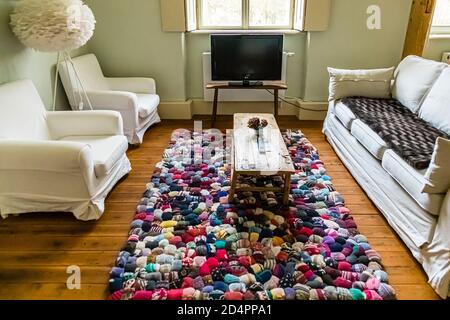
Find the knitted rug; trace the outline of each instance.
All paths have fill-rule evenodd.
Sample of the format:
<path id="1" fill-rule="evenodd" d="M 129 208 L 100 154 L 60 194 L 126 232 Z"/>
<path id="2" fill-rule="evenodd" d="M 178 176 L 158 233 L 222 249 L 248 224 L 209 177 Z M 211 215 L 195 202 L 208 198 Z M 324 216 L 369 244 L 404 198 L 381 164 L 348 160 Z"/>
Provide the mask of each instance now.
<path id="1" fill-rule="evenodd" d="M 283 135 L 296 169 L 296 174 L 292 176 L 290 200 L 289 206 L 282 206 L 281 196 L 272 192 L 240 192 L 229 204 L 230 165 L 226 160 L 230 148 L 217 148 L 217 141 L 206 131 L 202 133 L 186 132 L 193 137 L 188 139 L 175 135 L 165 152 L 162 161 L 158 163 L 143 198 L 138 205 L 127 243 L 122 249 L 110 273 L 110 299 L 159 300 L 345 300 L 370 300 L 395 299 L 395 291 L 388 283 L 388 275 L 382 268 L 380 255 L 371 248 L 366 237 L 358 232 L 357 226 L 339 193 L 335 190 L 316 149 L 300 131 L 285 130 Z M 246 179 L 240 183 L 262 185 L 281 185 L 284 181 L 279 177 L 260 179 Z M 210 160 L 194 157 L 206 150 L 212 150 Z"/>

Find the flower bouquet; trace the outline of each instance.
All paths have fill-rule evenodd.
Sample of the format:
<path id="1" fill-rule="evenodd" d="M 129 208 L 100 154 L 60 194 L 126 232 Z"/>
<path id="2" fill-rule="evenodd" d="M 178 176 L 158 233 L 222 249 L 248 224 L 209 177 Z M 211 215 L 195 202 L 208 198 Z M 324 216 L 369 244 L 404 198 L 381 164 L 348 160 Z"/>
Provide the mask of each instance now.
<path id="1" fill-rule="evenodd" d="M 268 148 L 265 142 L 263 130 L 264 128 L 268 126 L 268 121 L 265 119 L 261 119 L 257 117 L 254 117 L 249 119 L 247 124 L 248 128 L 256 130 L 255 131 L 257 144 L 260 152 L 264 152 L 268 151 Z"/>

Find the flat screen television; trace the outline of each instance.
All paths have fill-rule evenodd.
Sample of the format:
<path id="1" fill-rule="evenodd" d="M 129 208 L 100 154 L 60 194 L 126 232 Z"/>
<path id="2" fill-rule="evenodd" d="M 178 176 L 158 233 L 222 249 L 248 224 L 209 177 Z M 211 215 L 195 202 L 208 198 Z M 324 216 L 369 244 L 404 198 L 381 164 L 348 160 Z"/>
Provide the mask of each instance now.
<path id="1" fill-rule="evenodd" d="M 231 35 L 211 35 L 211 47 L 212 81 L 241 81 L 245 85 L 252 81 L 274 81 L 281 80 L 282 76 L 283 40 L 283 35 L 250 35 L 235 34 Z"/>

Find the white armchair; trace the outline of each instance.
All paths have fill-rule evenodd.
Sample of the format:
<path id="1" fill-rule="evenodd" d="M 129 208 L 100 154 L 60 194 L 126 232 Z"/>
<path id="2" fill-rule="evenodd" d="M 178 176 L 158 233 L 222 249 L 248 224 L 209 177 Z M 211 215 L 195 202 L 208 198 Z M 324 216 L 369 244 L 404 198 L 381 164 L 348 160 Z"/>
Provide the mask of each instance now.
<path id="1" fill-rule="evenodd" d="M 122 116 L 124 124 L 124 133 L 130 144 L 138 144 L 142 143 L 144 134 L 149 127 L 154 124 L 160 122 L 160 118 L 157 109 L 160 102 L 160 98 L 156 93 L 156 89 L 155 80 L 148 78 L 110 78 L 104 77 L 96 56 L 92 53 L 72 59 L 78 75 L 88 96 L 94 110 L 112 110 L 120 112 Z M 79 90 L 72 85 L 76 83 L 76 78 L 72 69 L 67 67 L 64 62 L 60 64 L 59 73 L 71 106 L 75 110 L 79 110 L 76 97 L 78 97 Z M 87 108 L 87 102 L 83 97 L 83 105 Z"/>
<path id="2" fill-rule="evenodd" d="M 132 169 L 126 154 L 128 144 L 123 132 L 122 120 L 119 112 L 107 111 L 47 112 L 32 82 L 28 80 L 24 80 L 0 85 L 0 215 L 5 219 L 8 215 L 32 212 L 72 212 L 78 220 L 98 220 L 104 211 L 104 199 L 116 183 Z"/>

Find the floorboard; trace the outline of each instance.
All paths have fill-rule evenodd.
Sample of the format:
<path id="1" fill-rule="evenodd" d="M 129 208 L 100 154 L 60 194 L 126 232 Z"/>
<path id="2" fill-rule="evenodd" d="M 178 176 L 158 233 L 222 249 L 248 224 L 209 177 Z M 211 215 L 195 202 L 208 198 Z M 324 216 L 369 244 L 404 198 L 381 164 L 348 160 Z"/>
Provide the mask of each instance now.
<path id="1" fill-rule="evenodd" d="M 179 128 L 192 128 L 193 122 L 186 120 L 167 120 L 149 130 L 146 134 L 144 143 L 141 147 L 129 149 L 128 154 L 134 170 L 116 186 L 107 199 L 105 213 L 99 221 L 91 222 L 76 221 L 71 214 L 26 214 L 0 221 L 0 299 L 105 299 L 107 295 L 107 287 L 108 273 L 120 248 L 126 241 L 130 222 L 132 221 L 136 204 L 140 199 L 156 163 L 160 160 L 161 155 L 169 141 L 173 130 Z M 439 299 L 428 284 L 425 273 L 367 196 L 352 177 L 321 133 L 321 121 L 299 121 L 295 117 L 281 116 L 279 122 L 281 128 L 300 128 L 318 149 L 337 190 L 343 195 L 361 232 L 367 236 L 373 248 L 379 251 L 390 277 L 390 282 L 397 291 L 399 299 Z M 67 266 L 76 265 L 81 267 L 81 290 L 70 290 L 66 288 Z M 232 127 L 232 117 L 220 117 L 216 126 L 223 129 Z M 209 121 L 204 121 L 204 128 L 208 127 Z M 197 120 L 208 119 L 199 116 Z"/>

